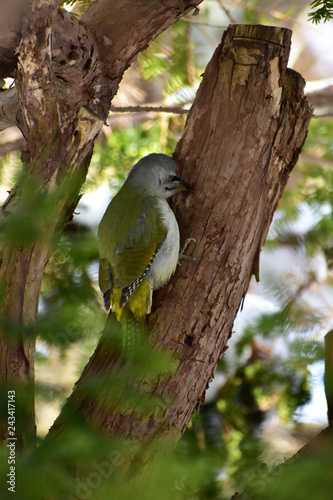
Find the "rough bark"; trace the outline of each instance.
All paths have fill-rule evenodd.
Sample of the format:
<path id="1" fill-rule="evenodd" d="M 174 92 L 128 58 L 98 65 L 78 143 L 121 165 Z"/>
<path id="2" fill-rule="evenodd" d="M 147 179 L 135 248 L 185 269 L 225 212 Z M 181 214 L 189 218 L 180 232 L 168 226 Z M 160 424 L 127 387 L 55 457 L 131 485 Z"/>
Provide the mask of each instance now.
<path id="1" fill-rule="evenodd" d="M 81 21 L 63 10 L 57 8 L 58 0 L 31 0 L 24 2 L 25 16 L 15 10 L 8 1 L 1 4 L 0 12 L 14 18 L 0 35 L 1 76 L 15 75 L 19 105 L 11 107 L 17 114 L 7 121 L 17 123 L 27 141 L 28 149 L 24 174 L 10 194 L 1 211 L 1 223 L 10 224 L 11 216 L 23 209 L 32 196 L 48 196 L 53 202 L 53 217 L 41 222 L 36 240 L 29 245 L 7 244 L 2 248 L 0 278 L 4 297 L 0 305 L 2 322 L 0 334 L 0 376 L 5 406 L 8 389 L 32 386 L 33 382 L 35 344 L 33 335 L 25 336 L 23 326 L 31 325 L 36 315 L 43 271 L 52 249 L 52 241 L 58 237 L 58 233 L 71 217 L 77 201 L 80 188 L 85 179 L 94 143 L 107 115 L 111 100 L 116 92 L 123 73 L 130 64 L 132 57 L 160 33 L 185 13 L 179 10 L 178 0 L 164 2 L 137 0 L 138 13 L 146 19 L 133 30 L 132 2 L 123 2 L 124 7 L 121 11 L 117 0 L 93 3 L 93 15 Z M 17 393 L 18 400 L 22 395 L 22 428 L 18 429 L 19 441 L 24 444 L 35 433 L 33 391 L 25 394 Z M 102 26 L 120 10 L 122 30 L 107 31 L 111 25 L 102 30 Z M 2 420 L 0 430 L 1 438 L 5 440 L 8 430 L 7 420 Z M 185 12 L 203 0 L 184 0 Z M 14 336 L 6 327 L 6 321 L 16 331 Z M 105 49 L 106 45 L 110 49 L 107 57 Z M 116 47 L 116 54 L 110 46 Z"/>
<path id="2" fill-rule="evenodd" d="M 231 335 L 234 318 L 247 290 L 252 273 L 258 273 L 258 260 L 272 217 L 292 169 L 296 162 L 307 133 L 311 110 L 303 93 L 304 81 L 300 75 L 286 68 L 290 48 L 291 32 L 287 29 L 258 26 L 235 26 L 228 29 L 208 66 L 186 123 L 184 134 L 175 151 L 175 157 L 182 167 L 184 178 L 196 186 L 196 193 L 178 202 L 175 208 L 183 240 L 190 236 L 198 240 L 193 254 L 201 260 L 181 264 L 169 285 L 154 296 L 154 309 L 148 320 L 152 345 L 172 353 L 176 367 L 172 375 L 160 377 L 143 389 L 143 381 L 138 381 L 139 389 L 161 397 L 162 405 L 149 412 L 141 414 L 112 401 L 112 375 L 118 376 L 121 370 L 117 355 L 109 346 L 109 331 L 105 332 L 66 405 L 51 430 L 51 436 L 70 430 L 69 410 L 77 411 L 96 429 L 141 443 L 148 443 L 154 435 L 163 436 L 168 435 L 177 440 L 188 424 L 194 409 L 203 399 L 208 384 Z M 88 389 L 92 380 L 103 385 L 103 397 L 95 397 Z"/>
<path id="3" fill-rule="evenodd" d="M 149 0 L 97 0 L 79 20 L 63 9 L 55 10 L 52 25 L 52 57 L 59 95 L 63 97 L 66 105 L 74 112 L 82 106 L 86 105 L 101 118 L 105 117 L 123 74 L 138 53 L 148 47 L 149 43 L 172 24 L 184 15 L 197 7 L 203 0 Z M 18 56 L 17 49 L 20 42 L 24 19 L 30 19 L 33 8 L 27 8 L 27 0 L 4 0 L 0 7 L 0 18 L 3 22 L 3 30 L 0 30 L 0 78 L 16 76 Z M 48 1 L 36 1 L 28 3 L 43 6 Z M 101 63 L 99 68 L 96 67 L 96 59 Z M 12 117 L 11 123 L 16 123 L 16 117 Z"/>

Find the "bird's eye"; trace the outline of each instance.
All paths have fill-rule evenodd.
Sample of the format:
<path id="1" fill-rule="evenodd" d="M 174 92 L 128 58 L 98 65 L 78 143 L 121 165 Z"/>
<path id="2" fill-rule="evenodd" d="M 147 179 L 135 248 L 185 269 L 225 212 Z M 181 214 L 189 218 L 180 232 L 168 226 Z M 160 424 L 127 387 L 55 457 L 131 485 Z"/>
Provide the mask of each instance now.
<path id="1" fill-rule="evenodd" d="M 169 178 L 170 181 L 173 182 L 179 182 L 181 180 L 179 176 L 171 175 Z"/>

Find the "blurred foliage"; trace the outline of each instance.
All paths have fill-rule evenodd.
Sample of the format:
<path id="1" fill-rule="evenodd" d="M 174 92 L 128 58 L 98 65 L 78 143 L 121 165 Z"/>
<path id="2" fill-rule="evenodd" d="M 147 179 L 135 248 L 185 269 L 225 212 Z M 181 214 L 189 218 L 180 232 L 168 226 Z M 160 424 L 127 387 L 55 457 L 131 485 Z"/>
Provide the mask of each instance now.
<path id="1" fill-rule="evenodd" d="M 142 76 L 146 81 L 157 77 L 161 77 L 163 82 L 163 91 L 164 95 L 169 95 L 187 86 L 191 86 L 199 77 L 201 72 L 200 68 L 195 66 L 195 57 L 193 49 L 193 43 L 191 40 L 191 34 L 190 25 L 184 22 L 178 22 L 154 41 L 150 45 L 146 51 L 138 56 L 138 60 Z"/>
<path id="2" fill-rule="evenodd" d="M 0 157 L 0 186 L 11 186 L 15 185 L 19 178 L 21 174 L 21 168 L 22 168 L 19 155 L 17 152 L 13 152 Z M 0 193 L 3 194 L 4 199 L 5 197 L 5 193 Z"/>
<path id="3" fill-rule="evenodd" d="M 90 167 L 87 181 L 84 187 L 85 191 L 93 189 L 102 182 L 106 181 L 111 185 L 112 189 L 118 190 L 125 179 L 129 170 L 139 159 L 153 151 L 160 152 L 171 156 L 183 129 L 185 118 L 177 116 L 162 117 L 164 116 L 153 119 L 147 119 L 145 122 L 123 128 L 113 129 L 110 134 L 106 136 L 100 141 L 96 143 L 93 156 Z"/>
<path id="4" fill-rule="evenodd" d="M 268 253 L 284 247 L 303 251 L 305 271 L 301 278 L 292 273 L 278 282 L 272 282 L 264 292 L 275 307 L 261 314 L 234 333 L 231 343 L 233 347 L 221 361 L 217 371 L 218 388 L 194 416 L 176 451 L 170 451 L 170 443 L 157 443 L 166 452 L 145 466 L 149 468 L 149 483 L 135 475 L 144 467 L 139 456 L 129 474 L 123 466 L 133 454 L 133 444 L 104 435 L 89 427 L 68 401 L 66 408 L 73 423 L 71 434 L 38 441 L 37 450 L 26 457 L 18 455 L 17 476 L 18 498 L 23 500 L 68 499 L 164 499 L 187 500 L 226 499 L 245 488 L 245 498 L 314 498 L 326 500 L 331 491 L 328 451 L 324 448 L 305 460 L 271 471 L 264 458 L 268 448 L 274 454 L 276 463 L 284 460 L 272 441 L 263 435 L 272 420 L 277 419 L 282 428 L 300 428 L 298 413 L 310 398 L 311 368 L 324 360 L 323 332 L 327 326 L 327 311 L 310 304 L 306 294 L 313 288 L 332 287 L 333 247 L 333 181 L 331 165 L 333 157 L 333 119 L 312 119 L 303 158 L 296 167 L 273 222 L 265 247 Z M 58 354 L 65 375 L 67 364 L 75 364 L 75 374 L 79 375 L 92 353 L 104 328 L 106 319 L 97 282 L 98 253 L 95 227 L 78 214 L 75 218 L 76 232 L 64 232 L 56 243 L 44 275 L 38 318 L 34 326 L 24 327 L 13 323 L 4 325 L 12 336 L 22 327 L 26 336 L 37 334 L 37 369 L 51 370 L 53 352 Z M 108 128 L 96 144 L 87 180 L 83 188 L 84 193 L 94 192 L 101 185 L 108 185 L 111 198 L 123 182 L 130 167 L 141 157 L 153 151 L 171 155 L 182 132 L 185 120 L 184 116 L 158 115 L 143 121 L 129 120 L 128 124 Z M 196 55 L 199 47 L 194 44 L 191 23 L 180 21 L 152 43 L 146 51 L 138 56 L 138 67 L 143 80 L 159 88 L 164 99 L 170 96 L 177 101 L 184 87 L 194 88 L 203 69 L 197 66 Z M 122 404 L 131 406 L 144 417 L 144 412 L 153 407 L 162 408 L 164 403 L 141 392 L 139 399 L 134 386 L 135 377 L 145 372 L 147 387 L 159 376 L 175 368 L 167 355 L 149 351 L 142 341 L 129 364 L 108 378 L 96 379 L 86 388 L 88 397 L 105 397 L 107 387 L 111 406 L 122 396 Z M 48 218 L 53 217 L 54 201 L 32 190 L 22 210 L 0 227 L 2 242 L 28 245 L 43 235 Z M 71 390 L 56 378 L 52 384 L 39 375 L 36 386 L 37 402 L 62 405 Z M 3 185 L 14 185 L 19 179 L 18 156 L 13 154 L 0 161 L 0 180 Z M 260 0 L 244 1 L 243 20 L 249 23 L 270 21 L 272 13 L 260 10 Z M 326 279 L 321 281 L 306 261 L 319 254 L 323 256 L 328 270 Z M 305 207 L 311 212 L 312 223 L 300 232 L 298 225 Z M 86 478 L 72 482 L 74 464 L 80 469 L 89 469 Z M 0 476 L 8 474 L 7 453 L 5 448 L 2 453 Z M 92 1 L 60 1 L 60 5 L 77 5 L 84 10 Z M 283 341 L 286 354 L 282 356 L 274 350 L 276 340 Z M 331 9 L 330 2 L 313 2 L 312 7 Z M 121 342 L 120 333 L 113 329 L 112 342 Z M 284 14 L 291 17 L 296 7 L 289 5 Z M 12 494 L 4 490 L 1 498 L 12 498 Z"/>
<path id="5" fill-rule="evenodd" d="M 333 1 L 331 0 L 314 0 L 311 4 L 311 8 L 314 9 L 318 9 L 313 12 L 309 13 L 309 20 L 316 24 L 317 24 L 321 21 L 325 22 L 330 20 L 333 19 Z"/>

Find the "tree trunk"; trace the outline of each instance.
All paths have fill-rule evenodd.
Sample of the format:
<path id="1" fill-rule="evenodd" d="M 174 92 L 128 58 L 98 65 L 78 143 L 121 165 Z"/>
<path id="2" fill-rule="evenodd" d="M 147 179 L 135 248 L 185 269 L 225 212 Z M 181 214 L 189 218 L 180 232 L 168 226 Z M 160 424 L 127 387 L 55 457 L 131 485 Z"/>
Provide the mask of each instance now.
<path id="1" fill-rule="evenodd" d="M 183 171 L 184 178 L 196 187 L 195 194 L 178 200 L 175 208 L 182 238 L 195 237 L 198 242 L 192 253 L 201 260 L 182 262 L 170 283 L 155 295 L 153 311 L 148 320 L 150 341 L 154 347 L 173 354 L 172 374 L 163 374 L 147 382 L 143 376 L 136 381 L 137 395 L 151 394 L 161 399 L 152 409 L 141 412 L 113 396 L 114 386 L 127 365 L 121 366 L 116 351 L 109 346 L 113 335 L 106 328 L 98 346 L 50 433 L 54 437 L 67 432 L 72 426 L 70 418 L 76 411 L 95 429 L 143 444 L 149 443 L 154 436 L 171 436 L 176 442 L 188 424 L 195 407 L 203 401 L 205 392 L 220 358 L 226 349 L 235 316 L 248 288 L 252 273 L 258 274 L 258 260 L 273 214 L 305 140 L 312 111 L 303 94 L 304 81 L 300 75 L 286 68 L 290 49 L 291 31 L 281 28 L 235 25 L 229 27 L 208 66 L 186 123 L 184 134 L 175 151 L 175 156 Z M 90 391 L 91 383 L 101 383 L 102 391 L 98 396 Z"/>
<path id="2" fill-rule="evenodd" d="M 41 205 L 33 227 L 37 237 L 23 241 L 20 234 L 6 241 L 2 249 L 0 273 L 2 299 L 0 305 L 2 322 L 0 330 L 0 353 L 1 407 L 7 408 L 8 391 L 16 390 L 16 408 L 19 415 L 16 433 L 17 442 L 23 446 L 35 436 L 33 379 L 35 343 L 32 325 L 36 316 L 43 271 L 52 250 L 52 244 L 72 215 L 90 160 L 94 142 L 103 124 L 123 73 L 135 55 L 149 44 L 151 40 L 203 0 L 186 0 L 182 2 L 184 9 L 180 10 L 178 0 L 167 0 L 163 2 L 148 2 L 144 0 L 125 0 L 120 7 L 118 0 L 102 0 L 94 3 L 80 21 L 65 11 L 57 8 L 58 0 L 15 0 L 11 2 L 7 0 L 0 5 L 0 18 L 10 20 L 0 34 L 0 77 L 15 76 L 17 91 L 16 98 L 12 90 L 7 92 L 7 104 L 1 100 L 0 123 L 2 128 L 15 123 L 19 125 L 27 141 L 26 167 L 18 184 L 11 192 L 1 211 L 1 222 L 6 235 L 10 235 L 13 224 L 29 212 L 29 203 L 33 200 L 38 204 L 47 200 L 45 205 Z M 0 436 L 6 446 L 8 434 L 7 415 L 0 415 Z M 49 215 L 42 217 L 44 208 Z"/>

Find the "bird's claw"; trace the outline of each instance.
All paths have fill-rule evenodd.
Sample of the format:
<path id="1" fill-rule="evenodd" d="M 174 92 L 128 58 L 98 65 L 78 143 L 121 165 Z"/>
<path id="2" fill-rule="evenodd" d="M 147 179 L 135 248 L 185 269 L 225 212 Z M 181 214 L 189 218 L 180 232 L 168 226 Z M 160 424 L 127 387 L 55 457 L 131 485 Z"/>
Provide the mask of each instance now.
<path id="1" fill-rule="evenodd" d="M 180 252 L 179 257 L 178 264 L 181 265 L 180 260 L 182 259 L 190 261 L 200 261 L 201 259 L 191 256 L 185 255 L 185 251 L 186 251 L 190 243 L 190 242 L 194 242 L 196 246 L 197 242 L 197 241 L 195 238 L 191 237 L 189 238 L 187 238 Z"/>

